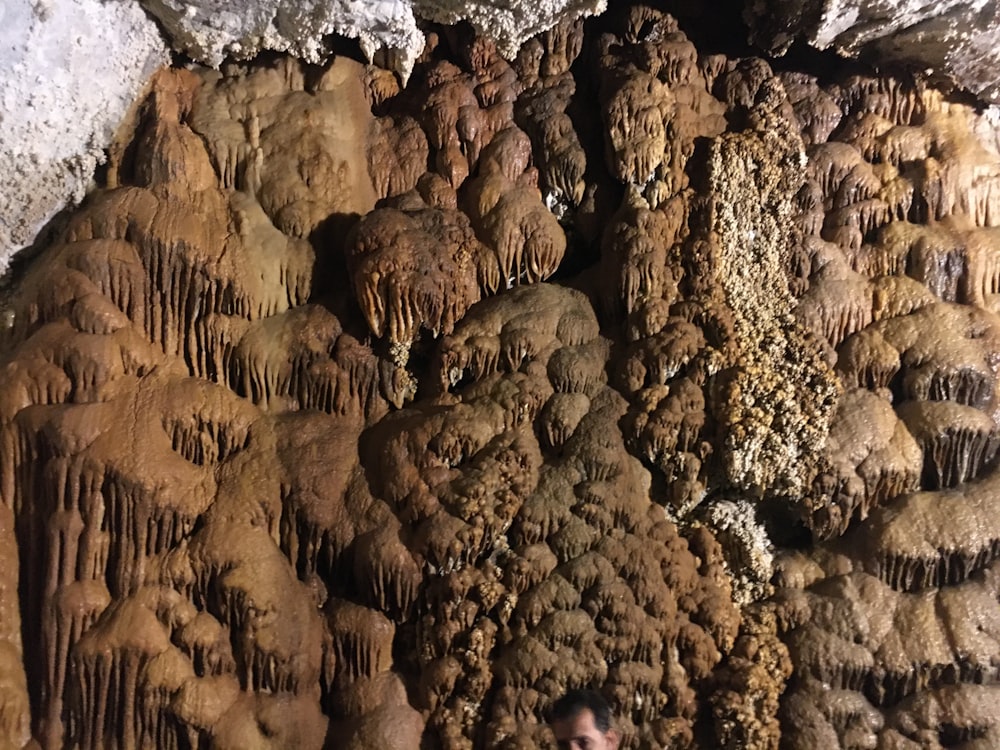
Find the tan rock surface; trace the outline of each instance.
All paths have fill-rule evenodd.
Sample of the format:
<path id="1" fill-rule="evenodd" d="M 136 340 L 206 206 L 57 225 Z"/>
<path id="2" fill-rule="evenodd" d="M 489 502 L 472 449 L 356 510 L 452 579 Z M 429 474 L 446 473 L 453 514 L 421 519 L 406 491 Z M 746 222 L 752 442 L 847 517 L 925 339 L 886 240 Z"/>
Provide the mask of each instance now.
<path id="1" fill-rule="evenodd" d="M 998 158 L 973 137 L 977 114 L 932 90 L 860 75 L 826 82 L 761 61 L 702 54 L 669 14 L 640 5 L 616 10 L 595 28 L 572 22 L 539 35 L 510 63 L 468 28 L 435 28 L 407 83 L 343 55 L 321 69 L 282 58 L 210 70 L 162 70 L 130 133 L 113 148 L 105 180 L 26 275 L 4 311 L 0 354 L 0 747 L 451 748 L 553 747 L 546 711 L 567 688 L 595 687 L 612 703 L 625 748 L 983 747 L 999 736 L 996 489 L 998 332 L 996 243 Z"/>

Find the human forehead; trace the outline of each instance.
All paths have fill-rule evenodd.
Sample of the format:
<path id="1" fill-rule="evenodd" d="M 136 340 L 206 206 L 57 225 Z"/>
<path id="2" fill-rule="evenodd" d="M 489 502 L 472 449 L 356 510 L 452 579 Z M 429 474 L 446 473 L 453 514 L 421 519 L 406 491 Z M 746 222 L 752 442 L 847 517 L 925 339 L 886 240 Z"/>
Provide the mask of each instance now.
<path id="1" fill-rule="evenodd" d="M 601 734 L 596 725 L 594 713 L 588 708 L 584 708 L 572 715 L 554 721 L 552 727 L 557 739 L 567 739 L 577 736 L 600 736 Z"/>

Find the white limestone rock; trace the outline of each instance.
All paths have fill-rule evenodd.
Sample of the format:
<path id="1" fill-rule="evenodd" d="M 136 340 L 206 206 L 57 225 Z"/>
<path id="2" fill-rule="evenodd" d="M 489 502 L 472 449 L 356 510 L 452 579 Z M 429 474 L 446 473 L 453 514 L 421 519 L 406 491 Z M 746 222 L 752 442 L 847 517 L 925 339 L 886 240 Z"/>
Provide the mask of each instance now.
<path id="1" fill-rule="evenodd" d="M 115 129 L 153 71 L 169 60 L 169 53 L 154 22 L 134 3 L 94 0 L 4 0 L 0 5 L 0 173 L 5 177 L 0 185 L 0 277 L 6 270 L 14 251 L 32 242 L 40 229 L 66 205 L 82 201 Z"/>
<path id="2" fill-rule="evenodd" d="M 288 52 L 313 63 L 325 60 L 324 36 L 335 34 L 358 39 L 369 57 L 383 49 L 405 80 L 424 45 L 424 37 L 418 26 L 418 18 L 450 25 L 466 20 L 480 32 L 496 40 L 501 53 L 512 58 L 524 41 L 556 24 L 560 19 L 603 12 L 607 0 L 509 0 L 505 2 L 478 2 L 468 0 L 258 0 L 235 6 L 226 0 L 142 0 L 144 6 L 160 20 L 175 47 L 197 61 L 216 67 L 228 56 L 246 60 L 265 50 Z"/>
<path id="3" fill-rule="evenodd" d="M 763 526 L 756 518 L 755 504 L 743 498 L 736 497 L 712 503 L 701 511 L 701 517 L 704 524 L 709 527 L 722 547 L 728 573 L 731 578 L 734 601 L 743 606 L 770 596 L 773 590 L 770 582 L 774 573 L 774 548 Z"/>
<path id="4" fill-rule="evenodd" d="M 1000 83 L 995 72 L 1000 64 L 1000 5 L 992 0 L 781 0 L 746 0 L 744 16 L 750 26 L 750 37 L 753 42 L 777 54 L 782 54 L 795 40 L 802 40 L 819 49 L 833 49 L 846 56 L 858 56 L 872 61 L 901 63 L 969 90 L 988 102 L 1000 102 Z"/>
<path id="5" fill-rule="evenodd" d="M 403 0 L 252 0 L 235 4 L 226 0 L 142 0 L 144 6 L 160 20 L 175 49 L 204 64 L 217 68 L 228 55 L 237 59 L 248 59 L 265 50 L 285 52 L 317 64 L 327 58 L 324 37 L 333 34 L 359 39 L 363 48 L 370 54 L 383 48 L 399 55 L 398 68 L 406 75 L 424 45 L 424 37 L 418 28 L 410 3 Z"/>
<path id="6" fill-rule="evenodd" d="M 472 24 L 479 32 L 496 40 L 500 54 L 513 59 L 523 42 L 550 28 L 564 18 L 584 17 L 603 13 L 607 5 L 606 0 L 508 0 L 504 2 L 475 2 L 470 0 L 413 0 L 417 17 L 445 24 L 452 24 L 465 20 Z"/>

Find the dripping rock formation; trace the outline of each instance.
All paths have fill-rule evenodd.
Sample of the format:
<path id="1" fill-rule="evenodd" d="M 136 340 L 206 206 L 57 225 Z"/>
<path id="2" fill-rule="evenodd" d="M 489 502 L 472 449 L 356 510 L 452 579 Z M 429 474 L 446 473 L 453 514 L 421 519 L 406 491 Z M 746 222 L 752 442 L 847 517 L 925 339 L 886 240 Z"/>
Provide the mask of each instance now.
<path id="1" fill-rule="evenodd" d="M 569 688 L 597 688 L 611 703 L 624 748 L 877 749 L 1000 747 L 1000 469 L 1000 141 L 979 109 L 921 81 L 854 72 L 821 77 L 783 62 L 704 51 L 665 10 L 637 4 L 537 32 L 513 53 L 469 25 L 428 27 L 407 79 L 347 51 L 320 65 L 280 55 L 208 68 L 194 63 L 161 67 L 116 137 L 87 200 L 56 227 L 0 305 L 0 748 L 387 748 L 555 748 L 546 720 L 551 703 Z"/>
<path id="2" fill-rule="evenodd" d="M 227 60 L 251 60 L 264 52 L 288 53 L 315 65 L 329 62 L 337 45 L 334 35 L 354 39 L 366 58 L 398 71 L 405 82 L 422 52 L 429 24 L 466 24 L 497 42 L 504 58 L 513 59 L 524 42 L 560 23 L 605 12 L 607 0 L 344 0 L 243 0 L 238 13 L 219 0 L 6 0 L 0 10 L 0 101 L 4 126 L 0 131 L 0 166 L 6 177 L 0 189 L 0 278 L 17 251 L 30 246 L 31 252 L 55 238 L 61 221 L 60 211 L 78 204 L 92 185 L 94 168 L 105 163 L 106 149 L 154 70 L 176 54 L 215 68 Z M 779 55 L 809 47 L 916 71 L 917 75 L 971 92 L 985 102 L 1000 103 L 994 72 L 1000 62 L 1000 14 L 994 1 L 962 0 L 935 3 L 895 0 L 874 4 L 851 0 L 733 0 L 704 9 L 697 4 L 663 0 L 659 6 L 705 28 L 713 46 L 751 44 L 762 53 Z M 993 108 L 986 119 L 995 124 L 1000 116 Z"/>

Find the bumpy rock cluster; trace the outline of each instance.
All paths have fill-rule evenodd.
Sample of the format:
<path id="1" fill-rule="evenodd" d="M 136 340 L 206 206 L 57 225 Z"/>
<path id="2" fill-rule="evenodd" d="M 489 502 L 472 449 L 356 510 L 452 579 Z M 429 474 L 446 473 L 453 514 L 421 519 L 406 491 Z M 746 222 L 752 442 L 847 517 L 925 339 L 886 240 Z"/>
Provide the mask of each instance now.
<path id="1" fill-rule="evenodd" d="M 551 748 L 547 710 L 568 688 L 597 688 L 610 700 L 624 748 L 990 747 L 1000 741 L 997 487 L 1000 264 L 993 262 L 1000 212 L 1000 154 L 979 138 L 971 109 L 897 80 L 855 77 L 828 84 L 754 60 L 701 54 L 669 14 L 635 5 L 591 24 L 565 23 L 528 41 L 512 62 L 468 28 L 434 28 L 406 86 L 390 72 L 343 56 L 321 69 L 283 58 L 214 70 L 161 70 L 111 158 L 104 182 L 23 278 L 0 323 L 0 746 L 289 748 Z"/>
<path id="2" fill-rule="evenodd" d="M 817 475 L 809 525 L 815 537 L 831 539 L 810 552 L 784 553 L 778 560 L 777 594 L 765 605 L 778 621 L 795 669 L 782 705 L 783 742 L 789 747 L 991 747 L 1000 741 L 1000 718 L 992 708 L 998 688 L 995 561 L 1000 553 L 996 524 L 997 372 L 999 349 L 993 260 L 1000 159 L 994 145 L 976 139 L 971 109 L 946 101 L 938 93 L 889 79 L 853 79 L 825 88 L 801 74 L 785 76 L 795 112 L 809 134 L 807 178 L 797 198 L 803 240 L 795 284 L 802 290 L 795 316 L 816 333 L 845 390 L 826 443 L 824 468 Z"/>

